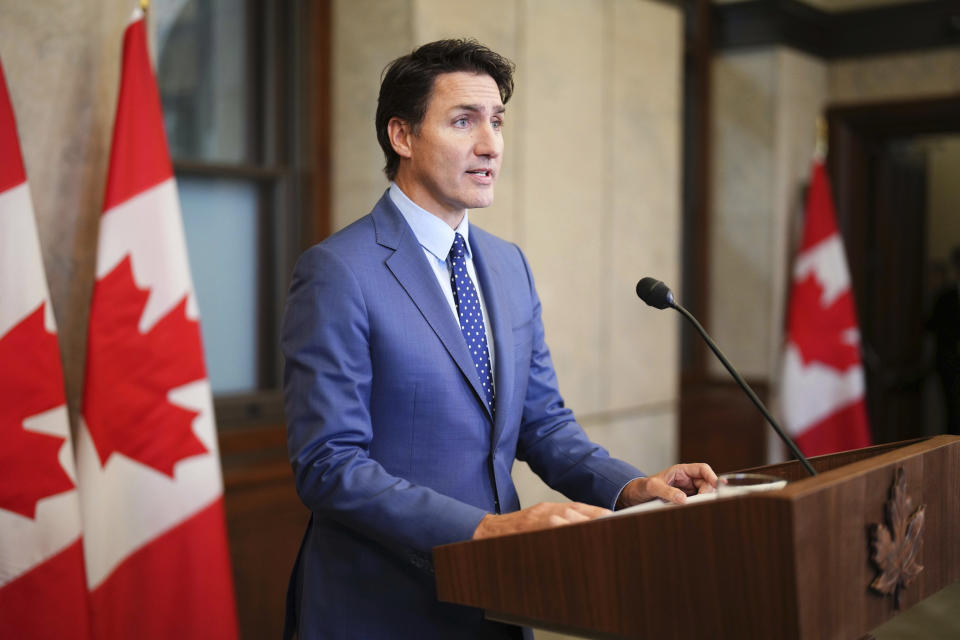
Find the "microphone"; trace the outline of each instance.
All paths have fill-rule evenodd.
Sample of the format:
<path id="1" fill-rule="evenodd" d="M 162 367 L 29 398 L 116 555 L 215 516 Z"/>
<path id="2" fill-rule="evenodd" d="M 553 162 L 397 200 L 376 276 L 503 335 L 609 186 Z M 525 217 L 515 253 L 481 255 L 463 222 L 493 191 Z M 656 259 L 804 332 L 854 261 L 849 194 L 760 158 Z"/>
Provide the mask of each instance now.
<path id="1" fill-rule="evenodd" d="M 817 475 L 807 459 L 800 451 L 794 442 L 781 428 L 754 392 L 729 362 L 693 315 L 681 305 L 675 302 L 673 294 L 666 284 L 652 277 L 645 277 L 636 284 L 636 293 L 646 304 L 658 309 L 673 308 L 683 315 L 697 330 L 712 351 L 762 414 L 778 435 L 811 476 Z"/>
<path id="2" fill-rule="evenodd" d="M 674 305 L 674 297 L 672 291 L 663 282 L 651 277 L 645 277 L 638 282 L 636 286 L 636 293 L 647 304 L 658 309 L 663 309 Z"/>

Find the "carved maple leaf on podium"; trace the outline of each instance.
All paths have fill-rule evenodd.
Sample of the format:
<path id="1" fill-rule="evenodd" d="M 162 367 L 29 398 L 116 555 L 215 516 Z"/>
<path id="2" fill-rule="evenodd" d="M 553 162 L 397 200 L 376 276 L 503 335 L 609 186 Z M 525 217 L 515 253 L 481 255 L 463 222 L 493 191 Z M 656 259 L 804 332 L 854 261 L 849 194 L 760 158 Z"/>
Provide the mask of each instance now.
<path id="1" fill-rule="evenodd" d="M 881 573 L 870 584 L 871 589 L 884 595 L 893 595 L 896 609 L 900 607 L 900 591 L 911 583 L 924 568 L 917 561 L 921 546 L 921 538 L 925 515 L 925 505 L 920 505 L 912 514 L 907 516 L 913 504 L 906 491 L 903 468 L 897 468 L 890 498 L 886 505 L 887 520 L 892 529 L 883 524 L 874 524 L 871 529 L 873 553 L 871 558 Z"/>

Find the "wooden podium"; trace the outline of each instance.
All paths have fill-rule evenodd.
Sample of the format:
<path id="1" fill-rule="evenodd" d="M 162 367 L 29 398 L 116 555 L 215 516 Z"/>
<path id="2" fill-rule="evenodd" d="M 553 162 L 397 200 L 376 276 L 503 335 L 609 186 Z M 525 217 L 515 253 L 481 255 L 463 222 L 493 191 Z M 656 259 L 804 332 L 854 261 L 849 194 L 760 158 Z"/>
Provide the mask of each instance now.
<path id="1" fill-rule="evenodd" d="M 434 558 L 439 599 L 485 609 L 489 618 L 592 638 L 824 638 L 853 639 L 863 636 L 897 613 L 894 596 L 877 594 L 869 587 L 881 572 L 873 562 L 873 536 L 879 523 L 896 532 L 887 512 L 897 471 L 902 468 L 906 495 L 913 505 L 900 504 L 898 519 L 913 516 L 922 505 L 919 545 L 911 546 L 922 571 L 898 594 L 902 611 L 960 578 L 960 436 L 938 436 L 923 440 L 867 448 L 812 459 L 819 475 L 809 478 L 796 461 L 757 469 L 790 480 L 785 489 L 702 502 L 527 533 L 436 547 Z M 882 573 L 896 581 L 898 566 Z"/>

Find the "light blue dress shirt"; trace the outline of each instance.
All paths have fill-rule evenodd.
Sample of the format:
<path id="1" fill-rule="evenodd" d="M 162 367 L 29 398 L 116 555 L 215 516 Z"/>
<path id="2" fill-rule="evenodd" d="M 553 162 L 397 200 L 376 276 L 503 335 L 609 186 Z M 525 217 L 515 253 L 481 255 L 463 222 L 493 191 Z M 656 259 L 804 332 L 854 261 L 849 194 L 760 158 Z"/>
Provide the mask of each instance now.
<path id="1" fill-rule="evenodd" d="M 495 353 L 493 337 L 481 287 L 477 277 L 472 258 L 472 249 L 469 242 L 469 212 L 465 214 L 463 219 L 455 230 L 442 220 L 414 203 L 395 183 L 390 183 L 389 196 L 411 228 L 429 263 L 447 300 L 458 326 L 459 322 L 451 281 L 451 274 L 448 258 L 456 233 L 460 233 L 464 238 L 467 252 L 466 264 L 469 275 L 477 291 L 489 350 L 491 375 L 494 373 Z"/>

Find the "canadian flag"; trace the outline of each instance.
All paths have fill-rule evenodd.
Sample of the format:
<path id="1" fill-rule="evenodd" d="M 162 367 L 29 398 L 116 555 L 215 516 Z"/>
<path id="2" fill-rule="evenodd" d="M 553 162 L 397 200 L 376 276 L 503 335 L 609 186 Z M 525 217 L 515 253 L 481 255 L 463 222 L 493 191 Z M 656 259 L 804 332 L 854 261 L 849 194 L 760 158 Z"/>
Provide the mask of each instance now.
<path id="1" fill-rule="evenodd" d="M 211 392 L 204 366 L 196 302 L 189 270 L 179 203 L 163 129 L 159 95 L 148 55 L 143 14 L 137 9 L 124 35 L 121 79 L 96 262 L 96 279 L 91 304 L 82 418 L 76 444 L 82 513 L 85 526 L 84 549 L 95 636 L 103 639 L 237 638 L 237 628 Z"/>
<path id="2" fill-rule="evenodd" d="M 31 200 L 21 156 L 13 110 L 0 63 L 0 521 L 0 638 L 90 638 L 90 623 L 84 577 L 80 509 L 58 343 Z"/>
<path id="3" fill-rule="evenodd" d="M 865 385 L 860 353 L 860 336 L 852 292 L 850 276 L 842 241 L 837 229 L 836 218 L 829 181 L 822 160 L 815 160 L 807 201 L 803 242 L 794 266 L 788 313 L 786 350 L 782 380 L 781 402 L 786 428 L 806 455 L 818 455 L 868 446 L 871 442 L 865 407 Z"/>

